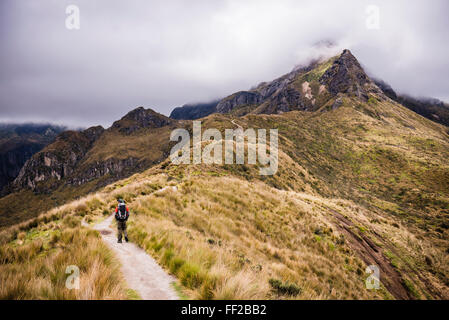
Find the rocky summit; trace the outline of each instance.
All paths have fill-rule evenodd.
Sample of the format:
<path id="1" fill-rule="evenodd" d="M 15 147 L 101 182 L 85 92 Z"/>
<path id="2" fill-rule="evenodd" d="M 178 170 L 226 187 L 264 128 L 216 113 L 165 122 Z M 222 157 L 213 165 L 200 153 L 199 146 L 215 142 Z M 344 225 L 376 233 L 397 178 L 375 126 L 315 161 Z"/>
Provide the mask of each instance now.
<path id="1" fill-rule="evenodd" d="M 291 72 L 273 81 L 261 84 L 252 90 L 237 92 L 221 100 L 216 107 L 217 112 L 222 113 L 234 112 L 239 115 L 251 113 L 258 114 L 277 114 L 294 110 L 315 111 L 329 103 L 335 107 L 335 97 L 342 94 L 353 95 L 367 100 L 370 93 L 382 95 L 382 92 L 367 75 L 357 60 L 349 50 L 344 50 L 340 56 L 324 61 L 314 61 L 306 67 L 296 68 Z"/>

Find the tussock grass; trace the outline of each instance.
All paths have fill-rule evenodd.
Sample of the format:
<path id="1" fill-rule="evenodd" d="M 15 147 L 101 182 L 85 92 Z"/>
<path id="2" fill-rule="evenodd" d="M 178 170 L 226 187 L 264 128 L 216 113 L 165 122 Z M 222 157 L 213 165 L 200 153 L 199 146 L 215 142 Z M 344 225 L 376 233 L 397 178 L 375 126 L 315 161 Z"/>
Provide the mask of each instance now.
<path id="1" fill-rule="evenodd" d="M 131 220 L 129 230 L 130 237 L 160 261 L 172 274 L 176 275 L 191 297 L 202 299 L 230 299 L 329 298 L 369 298 L 382 297 L 363 288 L 363 277 L 345 270 L 345 259 L 349 257 L 349 265 L 354 269 L 361 268 L 362 264 L 357 258 L 347 252 L 347 248 L 338 243 L 338 236 L 329 232 L 320 243 L 315 240 L 314 231 L 321 226 L 330 229 L 329 216 L 321 207 L 313 203 L 319 198 L 301 198 L 269 187 L 261 183 L 252 183 L 232 177 L 215 177 L 207 179 L 188 177 L 178 185 L 178 191 L 168 190 L 159 194 L 137 197 L 130 205 L 138 214 Z M 273 291 L 268 281 L 272 278 L 280 279 L 287 290 Z M 296 292 L 293 283 L 304 289 Z"/>
<path id="2" fill-rule="evenodd" d="M 84 272 L 103 280 L 95 270 L 115 273 L 114 264 L 105 263 L 94 234 L 84 234 L 92 250 L 90 257 L 77 256 L 74 249 L 84 250 L 69 230 L 87 231 L 79 225 L 82 216 L 90 223 L 98 221 L 113 210 L 118 197 L 126 200 L 132 212 L 129 227 L 130 238 L 154 257 L 171 273 L 179 279 L 178 285 L 189 298 L 208 299 L 371 299 L 392 298 L 386 290 L 370 291 L 365 288 L 365 265 L 342 233 L 335 211 L 352 223 L 352 232 L 375 243 L 389 260 L 401 277 L 403 285 L 416 298 L 448 298 L 449 277 L 448 248 L 449 175 L 447 130 L 390 101 L 381 100 L 363 104 L 354 99 L 344 98 L 342 106 L 333 111 L 315 113 L 291 112 L 280 115 L 246 115 L 237 122 L 244 128 L 278 128 L 280 137 L 279 170 L 275 176 L 259 177 L 257 165 L 232 166 L 224 165 L 173 166 L 167 161 L 147 171 L 109 185 L 98 192 L 51 210 L 33 219 L 0 231 L 2 280 L 9 276 L 31 282 L 27 270 L 53 264 L 58 256 L 67 264 L 71 257 L 62 255 L 58 248 L 72 247 L 81 265 L 89 258 L 93 259 Z M 1 288 L 4 297 L 28 298 L 37 296 L 41 291 L 32 288 L 52 288 L 58 297 L 64 295 L 57 278 L 47 273 L 28 288 L 17 281 Z M 203 128 L 232 128 L 231 118 L 225 115 L 213 115 L 203 120 Z M 75 297 L 109 297 L 120 291 L 126 298 L 126 291 L 91 287 L 87 293 Z M 177 185 L 177 190 L 157 191 L 164 187 Z"/>
<path id="3" fill-rule="evenodd" d="M 123 292 L 123 280 L 120 275 L 118 263 L 112 256 L 110 251 L 101 241 L 97 232 L 79 227 L 75 228 L 68 227 L 61 230 L 53 230 L 47 235 L 43 235 L 29 241 L 19 240 L 8 246 L 0 246 L 0 299 L 125 299 Z M 70 265 L 77 265 L 80 270 L 80 290 L 70 290 L 66 288 L 67 275 L 66 268 Z"/>
<path id="4" fill-rule="evenodd" d="M 124 280 L 120 272 L 120 266 L 110 251 L 101 240 L 99 233 L 81 226 L 81 219 L 87 214 L 92 212 L 92 203 L 99 212 L 99 200 L 94 196 L 90 196 L 85 199 L 79 200 L 56 209 L 8 229 L 3 230 L 0 234 L 0 299 L 127 299 Z M 71 265 L 76 265 L 80 271 L 80 290 L 70 290 L 66 288 L 66 279 L 71 274 L 66 274 L 66 268 Z"/>

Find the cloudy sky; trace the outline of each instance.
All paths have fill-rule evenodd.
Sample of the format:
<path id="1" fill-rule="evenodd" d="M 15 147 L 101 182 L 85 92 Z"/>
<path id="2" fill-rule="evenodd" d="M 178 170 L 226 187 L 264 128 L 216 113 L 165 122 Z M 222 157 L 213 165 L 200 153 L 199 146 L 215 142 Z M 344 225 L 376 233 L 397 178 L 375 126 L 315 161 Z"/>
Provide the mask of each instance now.
<path id="1" fill-rule="evenodd" d="M 141 0 L 0 0 L 0 120 L 17 122 L 34 121 L 56 122 L 74 126 L 109 125 L 130 110 L 141 105 L 168 115 L 174 107 L 193 102 L 206 102 L 272 79 L 290 71 L 296 65 L 301 64 L 319 53 L 316 44 L 325 41 L 333 41 L 335 53 L 344 48 L 349 48 L 369 73 L 390 83 L 396 91 L 419 96 L 432 96 L 449 102 L 449 63 L 448 20 L 449 4 L 447 0 L 421 1 L 335 0 L 323 1 L 205 0 L 163 1 Z M 73 4 L 79 8 L 80 28 L 71 30 L 66 27 L 66 7 Z M 378 6 L 379 24 L 376 28 L 376 13 L 369 5 Z"/>

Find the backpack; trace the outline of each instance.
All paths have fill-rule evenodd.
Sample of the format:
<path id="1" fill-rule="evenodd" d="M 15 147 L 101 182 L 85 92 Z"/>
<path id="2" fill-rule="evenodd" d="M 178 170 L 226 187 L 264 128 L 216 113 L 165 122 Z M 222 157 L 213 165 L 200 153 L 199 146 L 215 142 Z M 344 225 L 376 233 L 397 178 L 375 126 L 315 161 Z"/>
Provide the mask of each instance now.
<path id="1" fill-rule="evenodd" d="M 127 209 L 125 204 L 121 203 L 120 205 L 119 203 L 118 209 L 116 213 L 116 219 L 123 221 L 127 219 L 128 217 Z"/>

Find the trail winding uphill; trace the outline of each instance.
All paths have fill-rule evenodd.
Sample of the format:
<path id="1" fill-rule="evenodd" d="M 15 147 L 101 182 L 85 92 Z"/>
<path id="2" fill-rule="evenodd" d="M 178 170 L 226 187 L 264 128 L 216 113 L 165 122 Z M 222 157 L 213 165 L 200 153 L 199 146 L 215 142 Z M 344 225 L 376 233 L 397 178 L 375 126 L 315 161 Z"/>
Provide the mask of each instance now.
<path id="1" fill-rule="evenodd" d="M 177 294 L 170 284 L 177 280 L 168 274 L 159 266 L 157 262 L 142 249 L 133 243 L 129 242 L 117 243 L 117 231 L 111 228 L 111 224 L 115 215 L 112 214 L 107 218 L 94 226 L 94 229 L 99 231 L 103 240 L 111 249 L 119 260 L 122 266 L 122 272 L 129 287 L 137 292 L 142 299 L 147 300 L 175 300 L 179 299 Z M 160 192 L 166 189 L 166 187 L 156 192 Z"/>
<path id="2" fill-rule="evenodd" d="M 103 240 L 113 251 L 122 264 L 122 272 L 129 287 L 137 292 L 143 300 L 176 300 L 178 297 L 171 284 L 175 279 L 164 271 L 153 258 L 148 255 L 144 250 L 132 243 L 117 243 L 116 230 L 113 230 L 110 226 L 115 215 L 111 215 L 93 228 L 100 232 Z"/>

